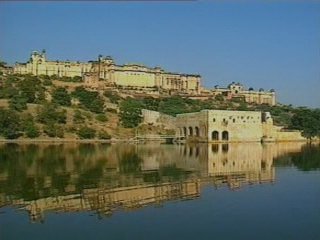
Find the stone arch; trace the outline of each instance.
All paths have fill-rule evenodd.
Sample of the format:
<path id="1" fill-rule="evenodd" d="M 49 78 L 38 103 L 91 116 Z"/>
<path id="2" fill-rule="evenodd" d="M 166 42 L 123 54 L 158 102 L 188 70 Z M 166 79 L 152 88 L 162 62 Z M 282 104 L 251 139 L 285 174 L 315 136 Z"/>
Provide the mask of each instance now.
<path id="1" fill-rule="evenodd" d="M 218 141 L 219 139 L 219 132 L 217 131 L 213 131 L 211 135 L 212 140 Z"/>
<path id="2" fill-rule="evenodd" d="M 187 128 L 185 127 L 183 127 L 183 135 L 186 136 L 187 136 Z"/>
<path id="3" fill-rule="evenodd" d="M 193 136 L 193 128 L 191 127 L 189 127 L 189 136 Z"/>
<path id="4" fill-rule="evenodd" d="M 229 132 L 227 131 L 223 131 L 222 134 L 222 140 L 227 141 L 229 140 Z"/>
<path id="5" fill-rule="evenodd" d="M 206 126 L 201 126 L 200 129 L 200 136 L 205 137 L 207 136 L 207 131 Z"/>
<path id="6" fill-rule="evenodd" d="M 200 132 L 199 127 L 196 126 L 195 129 L 195 135 L 199 137 L 200 136 Z"/>

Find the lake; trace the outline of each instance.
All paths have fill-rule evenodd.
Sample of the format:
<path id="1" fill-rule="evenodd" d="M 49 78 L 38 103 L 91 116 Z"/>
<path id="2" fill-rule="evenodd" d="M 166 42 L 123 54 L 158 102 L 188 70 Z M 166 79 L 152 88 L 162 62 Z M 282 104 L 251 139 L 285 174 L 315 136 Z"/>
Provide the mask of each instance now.
<path id="1" fill-rule="evenodd" d="M 295 143 L 279 143 L 199 144 L 175 145 L 155 143 L 141 144 L 50 144 L 0 144 L 0 239 L 132 239 L 149 239 L 220 239 L 305 240 L 320 240 L 320 148 L 318 144 Z"/>

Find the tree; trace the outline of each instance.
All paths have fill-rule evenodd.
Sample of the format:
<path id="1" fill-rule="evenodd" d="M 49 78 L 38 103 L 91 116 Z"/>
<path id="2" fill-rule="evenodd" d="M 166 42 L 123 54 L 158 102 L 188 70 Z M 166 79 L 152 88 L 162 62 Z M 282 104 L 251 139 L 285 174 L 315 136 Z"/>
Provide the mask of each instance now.
<path id="1" fill-rule="evenodd" d="M 313 109 L 302 108 L 298 109 L 297 109 L 291 120 L 291 123 L 290 128 L 301 130 L 303 131 L 303 135 L 310 139 L 315 136 L 320 136 L 320 111 L 319 109 L 311 110 Z"/>
<path id="2" fill-rule="evenodd" d="M 88 127 L 85 126 L 85 127 L 80 128 L 80 129 L 77 134 L 78 134 L 78 136 L 82 139 L 91 139 L 95 137 L 96 131 L 95 129 Z"/>
<path id="3" fill-rule="evenodd" d="M 27 108 L 27 99 L 23 96 L 19 94 L 12 96 L 9 100 L 9 108 L 13 110 L 20 111 L 26 110 Z"/>
<path id="4" fill-rule="evenodd" d="M 141 103 L 138 101 L 137 100 L 128 98 L 128 99 L 123 100 L 120 105 L 120 119 L 123 126 L 127 128 L 132 128 L 138 126 L 138 125 L 141 121 Z"/>
<path id="5" fill-rule="evenodd" d="M 40 134 L 39 128 L 37 127 L 35 123 L 34 118 L 30 113 L 28 113 L 21 116 L 21 123 L 23 131 L 25 131 L 26 135 L 30 138 L 34 138 L 39 136 Z"/>
<path id="6" fill-rule="evenodd" d="M 0 134 L 4 136 L 5 138 L 10 139 L 15 139 L 19 137 L 20 135 L 20 119 L 19 115 L 15 112 L 11 110 L 3 109 L 5 108 L 0 108 Z"/>
<path id="7" fill-rule="evenodd" d="M 61 110 L 54 104 L 50 103 L 44 105 L 40 108 L 38 110 L 37 116 L 40 123 L 46 124 L 61 123 L 65 124 L 66 122 L 66 112 L 65 110 Z"/>
<path id="8" fill-rule="evenodd" d="M 68 93 L 65 87 L 59 87 L 55 89 L 52 94 L 52 102 L 56 103 L 63 106 L 70 106 L 71 104 L 71 97 Z"/>
<path id="9" fill-rule="evenodd" d="M 62 127 L 54 123 L 48 123 L 48 124 L 44 126 L 44 133 L 48 135 L 50 137 L 56 137 L 63 138 L 64 136 L 64 131 Z"/>
<path id="10" fill-rule="evenodd" d="M 101 97 L 100 97 L 98 92 L 94 92 L 88 91 L 83 87 L 77 87 L 73 93 L 71 94 L 75 97 L 78 98 L 82 106 L 92 112 L 97 113 L 102 113 L 104 110 L 104 102 Z"/>

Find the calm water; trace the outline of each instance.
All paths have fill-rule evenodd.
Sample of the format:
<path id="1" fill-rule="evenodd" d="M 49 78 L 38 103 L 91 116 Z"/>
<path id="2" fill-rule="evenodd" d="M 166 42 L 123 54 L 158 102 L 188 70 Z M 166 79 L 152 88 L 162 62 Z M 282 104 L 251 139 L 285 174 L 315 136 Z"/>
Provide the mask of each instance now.
<path id="1" fill-rule="evenodd" d="M 168 145 L 154 144 L 140 145 L 74 144 L 52 145 L 28 145 L 6 144 L 0 145 L 0 239 L 140 239 L 218 239 L 313 240 L 320 240 L 320 145 L 309 145 L 298 143 L 288 144 L 276 144 Z"/>

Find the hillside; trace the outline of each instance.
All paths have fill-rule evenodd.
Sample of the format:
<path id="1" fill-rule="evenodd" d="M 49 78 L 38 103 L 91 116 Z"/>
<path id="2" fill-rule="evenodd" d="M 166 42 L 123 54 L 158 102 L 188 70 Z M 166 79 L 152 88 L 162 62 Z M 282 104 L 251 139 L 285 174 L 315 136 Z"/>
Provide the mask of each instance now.
<path id="1" fill-rule="evenodd" d="M 25 139 L 29 138 L 38 139 L 64 139 L 68 140 L 83 139 L 99 139 L 103 140 L 116 139 L 131 139 L 137 132 L 163 134 L 169 132 L 163 128 L 150 126 L 141 126 L 141 108 L 157 111 L 174 116 L 179 113 L 194 112 L 206 109 L 265 111 L 271 112 L 276 124 L 291 128 L 303 130 L 306 135 L 320 135 L 320 109 L 295 108 L 279 104 L 275 106 L 249 104 L 240 99 L 225 100 L 221 95 L 203 101 L 177 96 L 168 96 L 160 98 L 151 97 L 125 93 L 119 90 L 113 91 L 100 91 L 83 88 L 80 78 L 62 78 L 43 76 L 37 77 L 29 75 L 1 75 L 0 80 L 0 134 L 2 138 L 13 139 Z"/>

